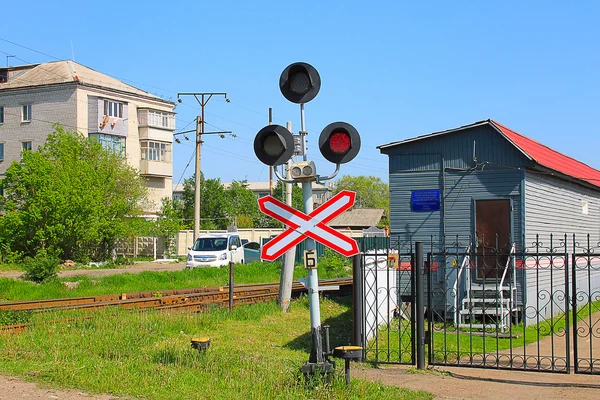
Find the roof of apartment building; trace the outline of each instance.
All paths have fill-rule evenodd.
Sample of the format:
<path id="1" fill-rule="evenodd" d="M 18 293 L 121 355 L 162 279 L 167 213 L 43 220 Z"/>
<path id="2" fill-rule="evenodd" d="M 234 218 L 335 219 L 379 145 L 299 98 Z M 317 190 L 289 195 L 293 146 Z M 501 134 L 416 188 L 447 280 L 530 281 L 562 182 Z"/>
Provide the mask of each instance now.
<path id="1" fill-rule="evenodd" d="M 2 68 L 0 70 L 4 79 L 0 80 L 0 91 L 65 84 L 75 82 L 83 86 L 98 87 L 124 93 L 131 94 L 167 103 L 174 104 L 174 103 L 125 83 L 108 75 L 101 73 L 81 64 L 67 60 Z"/>

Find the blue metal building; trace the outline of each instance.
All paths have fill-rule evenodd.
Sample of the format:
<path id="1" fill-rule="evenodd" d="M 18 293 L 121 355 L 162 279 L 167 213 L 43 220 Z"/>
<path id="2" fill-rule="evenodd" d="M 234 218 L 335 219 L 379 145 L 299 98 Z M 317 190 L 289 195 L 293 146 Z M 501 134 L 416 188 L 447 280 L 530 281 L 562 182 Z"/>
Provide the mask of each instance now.
<path id="1" fill-rule="evenodd" d="M 551 149 L 492 120 L 485 120 L 461 127 L 378 146 L 381 152 L 389 156 L 390 214 L 390 235 L 393 240 L 424 241 L 430 252 L 446 252 L 448 248 L 469 247 L 474 253 L 469 259 L 457 257 L 439 262 L 459 268 L 461 263 L 471 272 L 467 283 L 457 270 L 451 278 L 448 265 L 439 265 L 436 283 L 446 289 L 447 306 L 458 315 L 461 306 L 472 295 L 474 286 L 495 282 L 497 294 L 504 292 L 508 309 L 524 311 L 529 299 L 536 299 L 544 287 L 551 293 L 558 280 L 539 273 L 539 261 L 535 273 L 528 272 L 525 258 L 510 257 L 516 249 L 537 248 L 551 249 L 559 247 L 567 234 L 569 242 L 575 233 L 580 240 L 589 234 L 592 242 L 600 242 L 600 171 Z M 582 284 L 591 280 L 596 287 L 600 286 L 599 273 L 589 278 L 579 278 Z M 509 278 L 502 271 L 511 265 L 514 272 Z M 557 313 L 551 309 L 542 312 L 544 316 Z M 503 264 L 500 272 L 497 264 Z M 491 249 L 486 256 L 485 248 Z M 506 291 L 503 285 L 511 286 Z"/>

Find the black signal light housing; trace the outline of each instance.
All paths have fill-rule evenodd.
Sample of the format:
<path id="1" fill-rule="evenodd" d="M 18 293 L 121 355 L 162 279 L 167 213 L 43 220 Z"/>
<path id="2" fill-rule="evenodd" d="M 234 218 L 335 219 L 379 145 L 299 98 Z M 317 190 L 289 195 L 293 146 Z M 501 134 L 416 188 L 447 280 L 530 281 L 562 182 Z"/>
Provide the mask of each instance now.
<path id="1" fill-rule="evenodd" d="M 324 128 L 319 137 L 319 148 L 324 158 L 333 163 L 338 164 L 346 163 L 354 159 L 360 150 L 361 142 L 359 133 L 353 126 L 345 122 L 334 122 Z"/>
<path id="2" fill-rule="evenodd" d="M 316 97 L 320 89 L 321 83 L 320 77 L 316 69 L 309 64 L 302 62 L 298 62 L 292 64 L 285 68 L 280 77 L 279 85 L 281 92 L 285 98 L 291 102 L 298 104 L 307 103 Z"/>
<path id="3" fill-rule="evenodd" d="M 255 137 L 254 144 L 254 150 L 257 157 L 261 162 L 267 165 L 274 166 L 280 165 L 285 163 L 293 156 L 294 150 L 294 139 L 292 133 L 284 127 L 279 125 L 267 125 L 259 131 Z"/>

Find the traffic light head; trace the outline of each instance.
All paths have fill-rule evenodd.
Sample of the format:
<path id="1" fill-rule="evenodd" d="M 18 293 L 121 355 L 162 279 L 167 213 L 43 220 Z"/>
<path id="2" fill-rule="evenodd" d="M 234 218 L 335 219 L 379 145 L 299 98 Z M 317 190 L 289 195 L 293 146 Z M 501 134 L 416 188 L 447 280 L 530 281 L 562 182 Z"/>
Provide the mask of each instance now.
<path id="1" fill-rule="evenodd" d="M 292 156 L 294 152 L 294 139 L 292 133 L 282 126 L 278 125 L 267 125 L 258 132 L 254 141 L 254 150 L 257 157 L 260 161 L 267 165 L 274 166 L 286 163 Z"/>
<path id="2" fill-rule="evenodd" d="M 319 148 L 324 158 L 333 163 L 338 164 L 346 163 L 355 158 L 359 151 L 361 144 L 360 137 L 356 129 L 350 124 L 343 122 L 335 122 L 324 128 L 319 137 Z"/>
<path id="3" fill-rule="evenodd" d="M 298 62 L 290 65 L 282 72 L 279 84 L 281 92 L 286 99 L 297 104 L 306 103 L 314 99 L 320 90 L 321 82 L 320 77 L 316 69 L 307 63 Z"/>

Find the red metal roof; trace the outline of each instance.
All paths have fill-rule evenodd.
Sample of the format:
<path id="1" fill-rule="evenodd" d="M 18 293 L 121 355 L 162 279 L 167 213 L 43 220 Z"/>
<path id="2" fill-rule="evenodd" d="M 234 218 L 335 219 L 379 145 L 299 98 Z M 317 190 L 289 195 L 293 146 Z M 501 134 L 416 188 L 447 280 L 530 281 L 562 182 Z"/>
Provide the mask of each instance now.
<path id="1" fill-rule="evenodd" d="M 492 120 L 489 120 L 490 124 L 500 131 L 503 135 L 525 154 L 539 164 L 543 166 L 574 178 L 585 181 L 597 187 L 600 187 L 600 171 L 593 168 L 583 163 L 554 150 L 534 140 L 516 132 Z"/>

